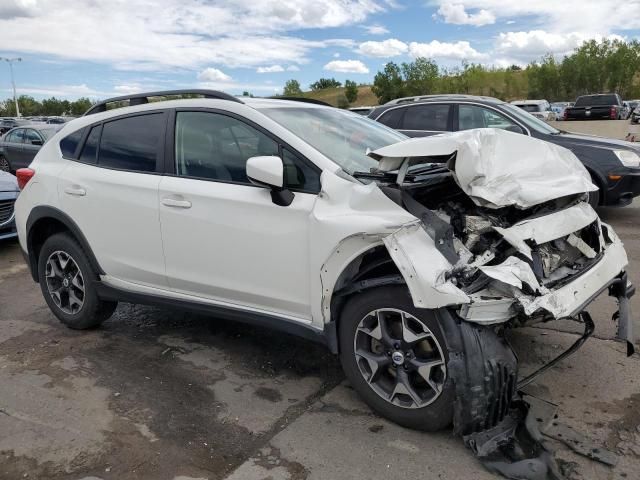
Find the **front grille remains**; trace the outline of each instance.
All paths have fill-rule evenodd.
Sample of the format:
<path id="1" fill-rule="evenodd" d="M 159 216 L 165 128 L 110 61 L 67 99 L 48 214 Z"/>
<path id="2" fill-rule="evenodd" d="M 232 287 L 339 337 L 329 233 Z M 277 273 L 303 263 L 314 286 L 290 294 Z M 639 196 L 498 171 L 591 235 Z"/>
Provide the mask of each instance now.
<path id="1" fill-rule="evenodd" d="M 0 200 L 0 225 L 7 222 L 13 215 L 15 200 Z"/>

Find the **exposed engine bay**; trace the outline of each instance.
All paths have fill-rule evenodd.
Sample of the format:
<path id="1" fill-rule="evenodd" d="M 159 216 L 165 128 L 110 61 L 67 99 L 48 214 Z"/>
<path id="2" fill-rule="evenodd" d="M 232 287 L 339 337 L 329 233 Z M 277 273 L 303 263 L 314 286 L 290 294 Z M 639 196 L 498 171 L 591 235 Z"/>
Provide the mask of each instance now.
<path id="1" fill-rule="evenodd" d="M 597 189 L 585 168 L 569 150 L 550 144 L 502 130 L 481 129 L 433 137 L 419 138 L 382 148 L 369 154 L 379 160 L 379 168 L 369 172 L 358 173 L 357 177 L 375 181 L 385 194 L 420 220 L 415 226 L 405 226 L 383 240 L 396 264 L 400 265 L 417 307 L 436 307 L 458 305 L 458 316 L 470 322 L 486 325 L 509 322 L 520 325 L 546 320 L 575 317 L 626 268 L 627 258 L 621 242 L 610 227 L 601 222 L 588 201 L 588 192 Z M 412 229 L 426 230 L 440 256 L 427 255 L 415 261 L 420 242 L 426 251 L 431 246 L 418 239 Z M 632 345 L 630 329 L 624 328 L 626 340 Z M 431 283 L 431 290 L 424 288 L 424 279 Z M 512 155 L 518 155 L 518 162 L 510 162 Z M 435 153 L 425 158 L 424 152 Z"/>

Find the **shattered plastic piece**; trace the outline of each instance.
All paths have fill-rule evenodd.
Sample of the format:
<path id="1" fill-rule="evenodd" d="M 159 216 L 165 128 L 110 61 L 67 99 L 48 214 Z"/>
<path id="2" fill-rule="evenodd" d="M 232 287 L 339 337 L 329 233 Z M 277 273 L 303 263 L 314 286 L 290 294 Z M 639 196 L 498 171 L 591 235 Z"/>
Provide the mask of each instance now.
<path id="1" fill-rule="evenodd" d="M 600 446 L 579 432 L 567 425 L 554 420 L 549 425 L 542 429 L 542 433 L 547 436 L 563 443 L 575 452 L 586 457 L 612 467 L 616 466 L 618 462 L 618 456 L 614 453 Z"/>
<path id="2" fill-rule="evenodd" d="M 595 258 L 596 252 L 585 242 L 572 233 L 567 238 L 568 243 L 576 248 L 588 258 Z"/>
<path id="3" fill-rule="evenodd" d="M 533 291 L 544 293 L 548 291 L 543 287 L 541 287 L 531 267 L 525 261 L 513 256 L 509 256 L 505 261 L 498 265 L 492 266 L 484 266 L 478 267 L 481 271 L 490 277 L 517 288 L 522 289 L 524 283 L 528 285 Z"/>
<path id="4" fill-rule="evenodd" d="M 500 474 L 507 478 L 517 480 L 564 480 L 551 451 L 544 445 L 543 438 L 536 424 L 534 411 L 524 400 L 514 400 L 509 415 L 501 422 L 491 429 L 467 435 L 463 437 L 465 443 L 476 455 L 489 471 Z"/>
<path id="5" fill-rule="evenodd" d="M 597 190 L 584 166 L 570 150 L 545 141 L 498 129 L 475 129 L 464 131 L 413 139 L 384 147 L 370 153 L 372 157 L 382 159 L 378 169 L 388 171 L 397 169 L 405 157 L 420 157 L 426 154 L 437 156 L 456 154 L 455 161 L 451 166 L 458 184 L 463 191 L 468 194 L 477 205 L 495 209 L 507 206 L 515 206 L 523 209 L 565 196 L 574 195 Z"/>

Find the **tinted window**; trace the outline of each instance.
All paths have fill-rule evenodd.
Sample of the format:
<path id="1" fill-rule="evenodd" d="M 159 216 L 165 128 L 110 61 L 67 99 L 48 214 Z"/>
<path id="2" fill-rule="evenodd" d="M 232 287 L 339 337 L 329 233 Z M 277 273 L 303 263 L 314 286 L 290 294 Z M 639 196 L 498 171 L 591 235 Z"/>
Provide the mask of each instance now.
<path id="1" fill-rule="evenodd" d="M 407 130 L 419 130 L 442 131 L 446 131 L 447 129 L 450 107 L 449 105 L 435 104 L 423 105 L 407 107 L 404 117 L 402 129 Z"/>
<path id="2" fill-rule="evenodd" d="M 72 133 L 63 138 L 60 142 L 60 147 L 63 157 L 74 158 L 76 150 L 84 132 L 84 128 Z"/>
<path id="3" fill-rule="evenodd" d="M 97 125 L 92 128 L 82 149 L 79 159 L 82 162 L 86 163 L 95 164 L 96 162 L 96 156 L 98 148 L 97 149 L 100 138 L 100 135 L 102 127 L 101 125 Z"/>
<path id="4" fill-rule="evenodd" d="M 402 118 L 406 109 L 404 108 L 394 108 L 396 109 L 391 109 L 384 113 L 382 115 L 377 121 L 391 128 L 399 129 L 401 124 Z"/>
<path id="5" fill-rule="evenodd" d="M 178 175 L 250 184 L 246 176 L 246 162 L 249 157 L 278 155 L 279 149 L 276 142 L 261 132 L 234 118 L 225 115 L 203 112 L 178 112 L 176 121 L 175 162 Z"/>
<path id="6" fill-rule="evenodd" d="M 459 109 L 458 118 L 459 130 L 464 130 L 476 128 L 494 128 L 514 130 L 517 129 L 522 133 L 522 129 L 506 117 L 498 113 L 493 110 L 478 106 L 460 104 Z"/>
<path id="7" fill-rule="evenodd" d="M 101 138 L 98 159 L 99 166 L 124 170 L 147 172 L 156 172 L 156 163 L 158 151 L 162 143 L 164 114 L 159 113 L 125 118 L 109 122 L 104 124 Z"/>
<path id="8" fill-rule="evenodd" d="M 287 149 L 283 149 L 283 153 L 282 157 L 284 166 L 284 180 L 287 187 L 294 190 L 301 190 L 316 193 L 320 192 L 320 173 L 317 168 L 306 161 L 298 157 Z"/>
<path id="9" fill-rule="evenodd" d="M 13 131 L 7 136 L 7 137 L 6 141 L 10 143 L 23 143 L 24 131 L 23 129 L 17 129 Z"/>
<path id="10" fill-rule="evenodd" d="M 617 95 L 594 95 L 592 96 L 582 96 L 577 99 L 575 103 L 575 107 L 592 106 L 601 106 L 618 105 L 619 103 Z"/>
<path id="11" fill-rule="evenodd" d="M 33 144 L 34 141 L 41 144 L 43 143 L 43 139 L 41 137 L 35 130 L 31 129 L 27 129 L 25 134 L 25 143 L 32 144 Z"/>

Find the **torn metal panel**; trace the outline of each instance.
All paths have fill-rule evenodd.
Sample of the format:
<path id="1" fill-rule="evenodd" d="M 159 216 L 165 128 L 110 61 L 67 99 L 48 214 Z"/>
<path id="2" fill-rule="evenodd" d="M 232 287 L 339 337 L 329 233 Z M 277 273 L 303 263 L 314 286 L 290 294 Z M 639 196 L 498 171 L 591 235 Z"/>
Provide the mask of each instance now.
<path id="1" fill-rule="evenodd" d="M 461 304 L 470 302 L 470 298 L 450 281 L 446 279 L 445 274 L 451 270 L 452 266 L 436 248 L 434 240 L 423 229 L 420 222 L 416 221 L 401 228 L 392 234 L 385 237 L 383 241 L 391 257 L 399 268 L 406 282 L 415 306 L 419 308 L 439 308 L 444 306 Z"/>
<path id="2" fill-rule="evenodd" d="M 587 202 L 581 202 L 566 209 L 535 218 L 519 222 L 508 228 L 492 227 L 498 232 L 513 246 L 526 256 L 531 259 L 531 247 L 525 242 L 529 239 L 537 244 L 543 244 L 559 238 L 567 236 L 583 228 L 597 220 L 597 213 Z"/>
<path id="3" fill-rule="evenodd" d="M 511 319 L 515 314 L 513 307 L 515 299 L 507 297 L 486 297 L 480 294 L 470 295 L 471 303 L 462 305 L 459 311 L 460 317 L 467 321 L 483 325 L 490 324 L 504 323 Z"/>
<path id="4" fill-rule="evenodd" d="M 549 425 L 542 429 L 542 433 L 547 436 L 563 443 L 575 452 L 586 457 L 612 467 L 616 466 L 618 462 L 618 456 L 614 453 L 597 444 L 579 432 L 567 425 L 554 420 Z"/>
<path id="5" fill-rule="evenodd" d="M 406 157 L 437 156 L 456 154 L 452 167 L 456 181 L 462 190 L 479 206 L 495 209 L 508 206 L 514 206 L 524 209 L 558 198 L 597 190 L 584 166 L 571 151 L 557 145 L 519 134 L 498 129 L 476 129 L 434 136 L 417 138 L 381 148 L 371 153 L 372 157 L 384 159 L 381 168 L 396 169 L 400 163 L 392 160 Z"/>

